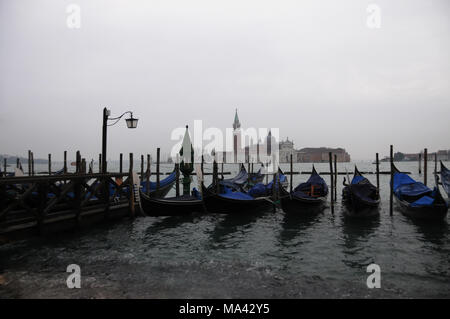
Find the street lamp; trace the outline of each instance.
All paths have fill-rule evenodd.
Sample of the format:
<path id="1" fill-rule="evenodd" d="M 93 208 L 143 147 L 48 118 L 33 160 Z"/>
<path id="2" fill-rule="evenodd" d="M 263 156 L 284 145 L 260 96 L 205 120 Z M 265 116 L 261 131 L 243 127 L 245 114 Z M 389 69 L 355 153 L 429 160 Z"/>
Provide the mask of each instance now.
<path id="1" fill-rule="evenodd" d="M 109 118 L 110 114 L 110 110 L 109 110 L 105 107 L 103 110 L 103 117 L 102 140 L 102 174 L 106 174 L 107 171 L 106 166 L 106 155 L 107 147 L 106 149 L 107 143 L 107 126 L 112 126 L 118 123 L 121 118 L 126 114 L 130 114 L 130 118 L 125 119 L 128 128 L 136 128 L 137 126 L 138 119 L 134 118 L 133 117 L 133 113 L 130 111 L 125 112 L 121 115 L 118 117 L 113 118 Z M 112 121 L 116 121 L 111 124 L 108 124 L 108 120 Z"/>

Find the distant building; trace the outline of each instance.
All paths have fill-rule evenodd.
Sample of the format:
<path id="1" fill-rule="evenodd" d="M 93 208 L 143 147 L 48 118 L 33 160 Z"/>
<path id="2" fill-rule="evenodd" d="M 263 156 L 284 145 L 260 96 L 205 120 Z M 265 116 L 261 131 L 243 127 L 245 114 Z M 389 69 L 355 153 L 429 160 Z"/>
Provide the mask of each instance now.
<path id="1" fill-rule="evenodd" d="M 280 162 L 285 163 L 290 162 L 291 153 L 293 158 L 293 162 L 306 162 L 310 163 L 325 162 L 329 162 L 329 152 L 336 154 L 338 162 L 350 162 L 351 158 L 344 148 L 330 148 L 324 147 L 314 148 L 310 147 L 297 150 L 294 147 L 294 142 L 288 139 L 279 143 L 280 150 L 279 155 Z"/>
<path id="2" fill-rule="evenodd" d="M 290 162 L 290 156 L 292 155 L 294 162 L 329 162 L 329 152 L 336 154 L 338 162 L 350 162 L 351 158 L 344 148 L 327 148 L 327 147 L 295 149 L 293 141 L 286 137 L 286 140 L 279 142 L 279 161 L 282 163 Z M 232 154 L 226 152 L 222 152 L 222 157 L 226 162 L 230 160 L 236 162 L 249 162 L 250 159 L 255 162 L 259 162 L 260 158 L 259 155 L 266 154 L 270 156 L 272 152 L 272 145 L 273 139 L 271 131 L 269 131 L 267 137 L 256 144 L 252 143 L 248 146 L 242 148 L 241 141 L 241 125 L 236 109 L 233 125 L 233 149 Z"/>

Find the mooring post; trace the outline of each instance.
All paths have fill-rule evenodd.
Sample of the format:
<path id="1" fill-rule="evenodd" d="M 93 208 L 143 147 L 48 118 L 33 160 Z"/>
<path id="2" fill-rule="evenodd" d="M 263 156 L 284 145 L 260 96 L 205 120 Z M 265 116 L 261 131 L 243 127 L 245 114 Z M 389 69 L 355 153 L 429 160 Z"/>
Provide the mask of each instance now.
<path id="1" fill-rule="evenodd" d="M 35 175 L 34 164 L 34 154 L 35 153 L 31 152 L 31 171 L 33 176 Z"/>
<path id="2" fill-rule="evenodd" d="M 394 180 L 393 182 L 394 176 L 394 166 L 393 149 L 393 145 L 390 145 L 390 173 L 391 177 L 390 182 L 390 214 L 392 217 L 393 213 L 393 195 L 394 189 L 393 191 L 393 186 Z"/>
<path id="3" fill-rule="evenodd" d="M 7 158 L 4 158 L 4 175 L 6 178 L 7 174 L 6 176 L 7 166 Z"/>
<path id="4" fill-rule="evenodd" d="M 157 180 L 156 185 L 156 190 L 159 190 L 160 186 L 160 148 L 157 148 L 157 160 L 156 175 Z"/>
<path id="5" fill-rule="evenodd" d="M 135 215 L 135 210 L 134 193 L 134 189 L 133 170 L 133 153 L 129 153 L 129 180 L 128 178 L 129 184 L 129 198 L 130 214 L 133 219 Z"/>
<path id="6" fill-rule="evenodd" d="M 80 151 L 77 151 L 76 154 L 76 170 L 77 174 L 80 174 L 81 172 L 81 158 Z"/>
<path id="7" fill-rule="evenodd" d="M 290 193 L 292 193 L 293 189 L 293 154 L 290 154 Z"/>
<path id="8" fill-rule="evenodd" d="M 434 168 L 434 175 L 438 174 L 437 173 L 437 150 L 435 153 L 435 158 L 434 156 L 435 160 L 435 162 L 434 165 L 435 163 Z"/>
<path id="9" fill-rule="evenodd" d="M 146 181 L 146 191 L 147 195 L 148 195 L 150 191 L 149 186 L 150 188 L 150 177 L 151 171 L 150 173 L 151 167 L 151 161 L 150 154 L 147 154 L 147 164 Z"/>
<path id="10" fill-rule="evenodd" d="M 64 151 L 64 159 L 63 170 L 64 174 L 67 174 L 67 151 Z"/>
<path id="11" fill-rule="evenodd" d="M 102 173 L 102 156 L 103 155 L 99 154 L 99 173 Z"/>
<path id="12" fill-rule="evenodd" d="M 123 171 L 123 153 L 120 153 L 119 167 L 119 171 L 122 175 Z"/>
<path id="13" fill-rule="evenodd" d="M 20 160 L 18 157 L 16 160 L 16 166 L 19 170 L 20 166 Z"/>
<path id="14" fill-rule="evenodd" d="M 427 186 L 427 168 L 428 156 L 428 152 L 426 147 L 424 150 L 424 185 Z"/>
<path id="15" fill-rule="evenodd" d="M 419 153 L 419 160 L 418 158 L 419 166 L 419 174 L 421 174 L 421 165 L 422 153 Z"/>
<path id="16" fill-rule="evenodd" d="M 334 201 L 337 202 L 337 179 L 338 175 L 337 168 L 337 156 L 338 155 L 334 154 Z"/>
<path id="17" fill-rule="evenodd" d="M 51 154 L 48 154 L 48 172 L 50 176 L 51 174 Z"/>
<path id="18" fill-rule="evenodd" d="M 222 160 L 221 167 L 221 178 L 224 179 L 224 163 Z"/>
<path id="19" fill-rule="evenodd" d="M 378 194 L 380 193 L 380 188 L 379 171 L 379 153 L 376 153 L 376 182 Z"/>
<path id="20" fill-rule="evenodd" d="M 259 141 L 258 139 L 257 146 L 257 163 L 261 162 L 260 161 L 259 148 Z"/>
<path id="21" fill-rule="evenodd" d="M 218 164 L 214 158 L 215 172 L 215 179 L 216 193 L 219 194 L 220 192 L 220 185 L 218 175 Z"/>
<path id="22" fill-rule="evenodd" d="M 201 159 L 201 170 L 203 177 L 204 175 L 204 157 L 202 154 Z"/>
<path id="23" fill-rule="evenodd" d="M 87 159 L 83 158 L 81 160 L 81 170 L 83 174 L 86 174 L 87 170 L 86 160 Z"/>
<path id="24" fill-rule="evenodd" d="M 139 184 L 144 181 L 144 155 L 141 154 L 141 167 L 140 178 L 140 182 Z"/>
<path id="25" fill-rule="evenodd" d="M 179 154 L 177 154 L 176 159 L 175 167 L 176 175 L 176 197 L 179 197 L 180 195 L 180 185 L 179 181 L 180 177 L 179 158 Z"/>
<path id="26" fill-rule="evenodd" d="M 31 150 L 28 150 L 28 175 L 31 176 Z"/>
<path id="27" fill-rule="evenodd" d="M 330 188 L 331 201 L 330 199 L 331 205 L 331 212 L 333 216 L 334 214 L 334 185 L 333 166 L 333 161 L 332 154 L 333 153 L 329 152 L 329 157 L 330 175 Z"/>

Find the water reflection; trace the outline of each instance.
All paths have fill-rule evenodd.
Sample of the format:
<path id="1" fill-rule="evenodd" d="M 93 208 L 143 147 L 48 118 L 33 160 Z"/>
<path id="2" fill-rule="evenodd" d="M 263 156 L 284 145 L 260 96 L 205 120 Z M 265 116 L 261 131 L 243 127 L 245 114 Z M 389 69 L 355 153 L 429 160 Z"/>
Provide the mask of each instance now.
<path id="1" fill-rule="evenodd" d="M 266 210 L 261 210 L 261 211 L 244 214 L 225 214 L 222 220 L 217 223 L 212 231 L 210 236 L 211 240 L 215 243 L 220 243 L 227 240 L 228 238 L 232 237 L 231 235 L 241 232 L 248 229 L 260 218 L 266 214 L 273 213 L 273 209 L 269 208 Z"/>
<path id="2" fill-rule="evenodd" d="M 198 217 L 198 215 L 196 214 L 190 214 L 192 215 L 171 216 L 158 220 L 146 229 L 146 233 L 151 235 L 152 234 L 158 234 L 158 232 L 163 231 L 167 229 L 175 228 L 185 223 L 191 223 L 195 221 Z M 154 218 L 152 217 L 147 217 L 150 218 Z"/>
<path id="3" fill-rule="evenodd" d="M 300 237 L 305 234 L 308 228 L 318 221 L 323 214 L 322 213 L 308 214 L 289 212 L 284 214 L 283 219 L 281 223 L 282 228 L 281 229 L 279 238 L 282 245 L 287 246 L 297 237 Z"/>
<path id="4" fill-rule="evenodd" d="M 449 231 L 449 227 L 446 220 L 435 220 L 437 221 L 429 220 L 421 220 L 409 219 L 410 223 L 415 226 L 416 229 L 421 236 L 423 240 L 427 242 L 432 243 L 438 246 L 444 245 L 446 241 L 446 237 Z"/>
<path id="5" fill-rule="evenodd" d="M 378 215 L 367 218 L 353 218 L 346 215 L 341 212 L 342 241 L 344 258 L 342 262 L 349 267 L 355 269 L 361 269 L 374 262 L 374 257 L 370 255 L 370 246 L 368 242 L 380 225 L 380 216 Z"/>

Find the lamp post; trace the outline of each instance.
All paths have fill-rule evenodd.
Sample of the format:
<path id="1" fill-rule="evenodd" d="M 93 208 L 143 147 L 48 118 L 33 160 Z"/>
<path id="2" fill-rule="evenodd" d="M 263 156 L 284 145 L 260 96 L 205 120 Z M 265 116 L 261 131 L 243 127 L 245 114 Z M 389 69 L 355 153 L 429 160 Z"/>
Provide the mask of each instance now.
<path id="1" fill-rule="evenodd" d="M 113 118 L 109 118 L 110 114 L 110 110 L 105 107 L 103 110 L 103 116 L 102 139 L 102 173 L 106 175 L 107 169 L 107 163 L 106 159 L 107 147 L 107 127 L 112 126 L 118 123 L 121 118 L 126 114 L 130 114 L 130 118 L 125 119 L 128 128 L 132 129 L 137 127 L 138 118 L 133 118 L 133 113 L 130 111 L 125 112 L 118 117 Z M 113 124 L 108 124 L 108 120 L 116 122 L 111 123 Z"/>

